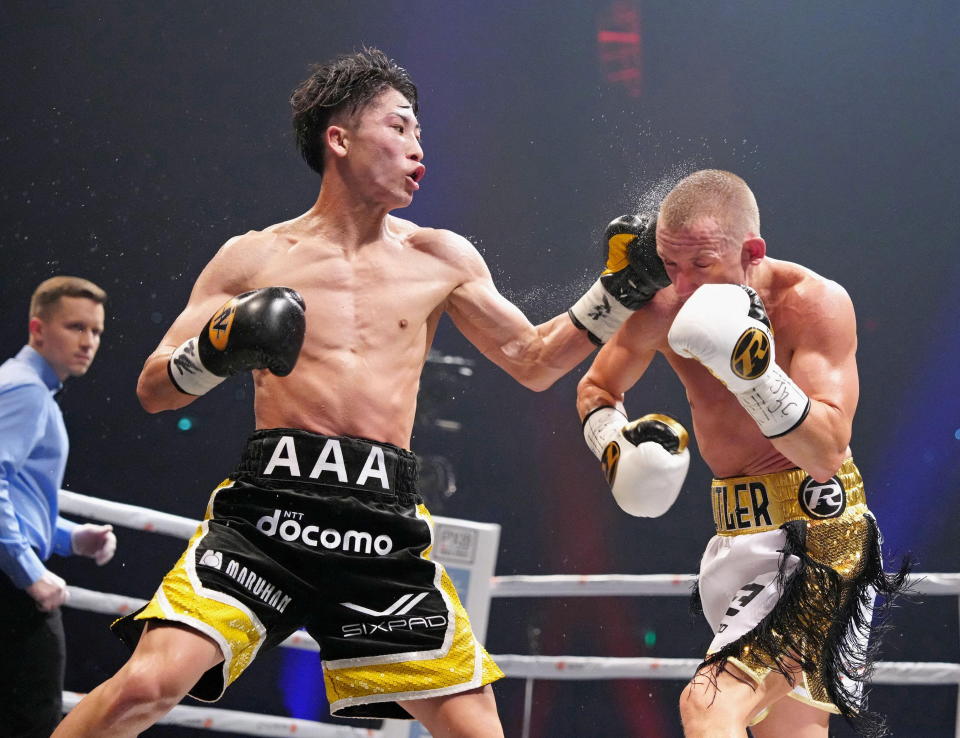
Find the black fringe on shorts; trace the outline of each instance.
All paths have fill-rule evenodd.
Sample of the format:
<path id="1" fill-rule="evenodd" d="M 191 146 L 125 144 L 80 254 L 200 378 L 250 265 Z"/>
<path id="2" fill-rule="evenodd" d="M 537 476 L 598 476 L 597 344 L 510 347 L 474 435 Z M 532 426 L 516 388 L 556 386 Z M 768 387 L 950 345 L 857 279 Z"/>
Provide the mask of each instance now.
<path id="1" fill-rule="evenodd" d="M 806 550 L 807 521 L 792 521 L 781 526 L 786 535 L 778 582 L 782 596 L 771 612 L 751 631 L 707 658 L 697 669 L 712 666 L 714 678 L 725 671 L 740 679 L 740 672 L 728 670 L 726 659 L 740 657 L 745 647 L 750 647 L 750 659 L 754 664 L 782 673 L 792 685 L 797 675 L 790 671 L 791 661 L 800 665 L 806 671 L 820 674 L 830 700 L 854 729 L 865 738 L 877 738 L 888 734 L 883 716 L 866 710 L 865 697 L 857 698 L 856 683 L 869 683 L 876 659 L 880 632 L 895 597 L 904 591 L 912 560 L 907 556 L 897 574 L 888 574 L 883 571 L 879 532 L 872 516 L 867 515 L 868 530 L 862 567 L 852 580 L 845 582 L 835 570 L 813 559 Z M 794 556 L 800 561 L 794 572 L 786 573 L 784 565 L 788 556 Z M 880 596 L 871 618 L 865 617 L 875 592 Z M 869 632 L 873 635 L 865 648 L 855 636 Z M 843 679 L 852 680 L 854 688 L 845 686 Z"/>

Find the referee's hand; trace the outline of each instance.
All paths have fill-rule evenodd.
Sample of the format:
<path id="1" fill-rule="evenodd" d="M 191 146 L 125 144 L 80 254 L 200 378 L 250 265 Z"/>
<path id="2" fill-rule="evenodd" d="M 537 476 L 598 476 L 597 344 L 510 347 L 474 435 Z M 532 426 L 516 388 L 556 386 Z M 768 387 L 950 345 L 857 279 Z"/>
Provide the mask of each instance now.
<path id="1" fill-rule="evenodd" d="M 38 609 L 44 612 L 50 612 L 65 603 L 69 598 L 69 592 L 65 580 L 52 572 L 46 569 L 40 578 L 27 587 L 26 591 L 34 600 Z"/>

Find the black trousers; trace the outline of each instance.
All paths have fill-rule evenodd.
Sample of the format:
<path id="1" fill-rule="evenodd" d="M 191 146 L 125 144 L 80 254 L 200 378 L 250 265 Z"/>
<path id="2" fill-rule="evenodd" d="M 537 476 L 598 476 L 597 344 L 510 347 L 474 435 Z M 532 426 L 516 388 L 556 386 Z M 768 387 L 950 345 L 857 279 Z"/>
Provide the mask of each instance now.
<path id="1" fill-rule="evenodd" d="M 62 695 L 65 665 L 65 640 L 60 609 L 46 614 L 38 610 L 33 599 L 25 592 L 15 587 L 8 578 L 0 572 L 0 735 L 4 738 L 48 738 L 62 718 Z"/>

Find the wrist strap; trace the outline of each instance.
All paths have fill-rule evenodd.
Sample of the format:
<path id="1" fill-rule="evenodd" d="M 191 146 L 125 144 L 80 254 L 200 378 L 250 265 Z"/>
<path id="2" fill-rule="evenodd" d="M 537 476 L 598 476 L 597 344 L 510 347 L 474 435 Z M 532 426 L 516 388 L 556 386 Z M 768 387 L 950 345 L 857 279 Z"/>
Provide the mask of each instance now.
<path id="1" fill-rule="evenodd" d="M 801 424 L 808 414 L 810 407 L 810 399 L 775 362 L 751 389 L 736 395 L 741 405 L 756 422 L 764 436 L 773 439 L 787 434 Z"/>
<path id="2" fill-rule="evenodd" d="M 603 453 L 608 444 L 617 437 L 620 431 L 627 423 L 627 417 L 613 406 L 602 406 L 593 410 L 584 418 L 583 427 L 584 441 L 598 459 L 602 458 Z"/>
<path id="3" fill-rule="evenodd" d="M 576 327 L 587 331 L 590 340 L 598 346 L 603 345 L 615 334 L 617 329 L 635 312 L 620 303 L 614 296 L 609 293 L 598 279 L 578 300 L 567 312 Z"/>
<path id="4" fill-rule="evenodd" d="M 167 366 L 170 380 L 181 393 L 198 396 L 204 394 L 224 381 L 227 378 L 212 373 L 204 367 L 200 359 L 197 346 L 198 342 L 197 337 L 193 337 L 179 346 L 172 354 Z"/>

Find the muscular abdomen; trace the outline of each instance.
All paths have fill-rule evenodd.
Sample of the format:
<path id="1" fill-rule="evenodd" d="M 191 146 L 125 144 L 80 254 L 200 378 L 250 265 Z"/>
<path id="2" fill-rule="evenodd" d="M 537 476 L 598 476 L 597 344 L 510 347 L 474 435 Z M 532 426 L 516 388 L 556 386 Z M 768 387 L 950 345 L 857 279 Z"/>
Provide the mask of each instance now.
<path id="1" fill-rule="evenodd" d="M 457 274 L 429 253 L 400 242 L 386 240 L 349 251 L 325 242 L 306 240 L 277 255 L 257 273 L 257 282 L 289 286 L 301 293 L 306 305 L 306 335 L 295 369 L 282 379 L 266 372 L 255 372 L 255 413 L 257 428 L 292 427 L 329 435 L 352 435 L 409 448 L 420 376 L 444 300 L 456 283 Z"/>
<path id="2" fill-rule="evenodd" d="M 349 352 L 334 352 L 322 361 L 304 356 L 290 376 L 280 379 L 266 372 L 258 372 L 256 378 L 255 414 L 257 428 L 299 428 L 328 435 L 348 435 L 391 443 L 408 449 L 415 412 L 419 375 L 423 363 L 382 366 L 376 354 L 363 356 Z"/>

